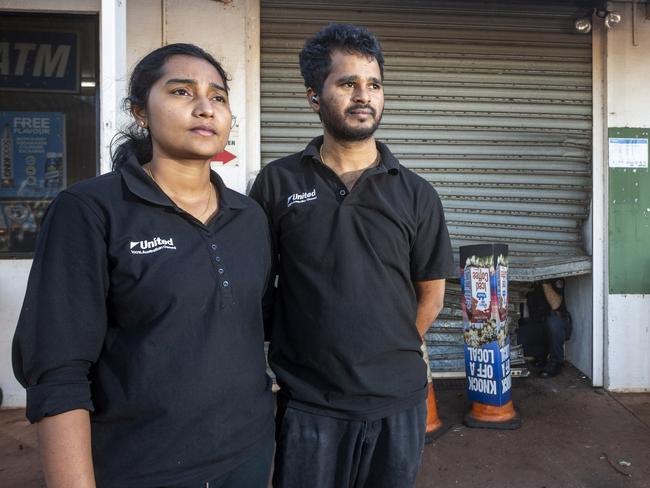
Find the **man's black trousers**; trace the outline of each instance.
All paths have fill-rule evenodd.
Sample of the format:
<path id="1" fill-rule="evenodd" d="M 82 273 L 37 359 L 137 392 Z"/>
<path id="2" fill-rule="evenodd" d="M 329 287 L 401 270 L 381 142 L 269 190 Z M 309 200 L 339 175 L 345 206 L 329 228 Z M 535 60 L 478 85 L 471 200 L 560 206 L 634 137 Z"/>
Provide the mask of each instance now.
<path id="1" fill-rule="evenodd" d="M 348 420 L 310 413 L 293 408 L 279 407 L 276 419 L 276 450 L 273 483 L 274 488 L 410 488 L 414 486 L 423 450 L 426 425 L 426 404 L 424 401 L 416 406 L 387 417 L 376 420 Z"/>

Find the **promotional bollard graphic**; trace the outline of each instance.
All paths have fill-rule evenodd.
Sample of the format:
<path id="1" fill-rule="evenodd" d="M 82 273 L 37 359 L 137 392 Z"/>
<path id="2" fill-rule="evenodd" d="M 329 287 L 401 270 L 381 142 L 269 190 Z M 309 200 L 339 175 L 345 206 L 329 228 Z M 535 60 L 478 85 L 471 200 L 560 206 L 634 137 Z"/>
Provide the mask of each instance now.
<path id="1" fill-rule="evenodd" d="M 504 429 L 515 429 L 521 426 L 521 420 L 514 408 L 511 396 L 510 347 L 507 329 L 508 295 L 508 247 L 502 244 L 482 244 L 460 247 L 462 305 L 464 324 L 464 344 L 468 397 L 472 404 L 471 411 L 465 416 L 465 424 L 470 427 L 482 427 Z"/>

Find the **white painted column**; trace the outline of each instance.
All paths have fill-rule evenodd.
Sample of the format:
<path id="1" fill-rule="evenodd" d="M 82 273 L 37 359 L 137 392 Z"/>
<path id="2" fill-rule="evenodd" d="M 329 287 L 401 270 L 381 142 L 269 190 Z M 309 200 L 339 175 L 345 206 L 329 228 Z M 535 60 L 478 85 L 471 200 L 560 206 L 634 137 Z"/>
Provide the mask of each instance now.
<path id="1" fill-rule="evenodd" d="M 101 0 L 100 23 L 100 163 L 100 173 L 105 173 L 111 170 L 112 164 L 110 158 L 110 142 L 121 128 L 125 119 L 122 107 L 122 102 L 126 94 L 126 0 Z"/>
<path id="2" fill-rule="evenodd" d="M 593 125 L 592 206 L 592 294 L 593 340 L 592 373 L 591 378 L 594 386 L 604 386 L 604 371 L 607 303 L 606 298 L 608 293 L 607 240 L 607 152 L 607 112 L 606 47 L 607 37 L 602 20 L 593 17 L 592 46 Z"/>
<path id="3" fill-rule="evenodd" d="M 260 26 L 261 22 L 260 15 L 260 0 L 247 0 L 245 37 L 246 47 L 246 63 L 245 67 L 246 75 L 246 142 L 247 150 L 246 173 L 247 190 L 261 167 L 261 55 Z"/>
<path id="4" fill-rule="evenodd" d="M 642 5 L 625 1 L 612 1 L 608 3 L 608 10 L 620 12 L 622 21 L 607 31 L 605 44 L 606 58 L 606 127 L 650 128 L 650 98 L 648 94 L 648 81 L 650 77 L 650 64 L 647 59 L 650 46 L 650 22 L 644 20 L 644 9 Z M 605 263 L 604 275 L 605 311 L 604 368 L 603 379 L 605 388 L 612 391 L 650 391 L 650 356 L 647 351 L 650 344 L 650 293 L 618 294 L 609 294 L 608 270 Z M 603 186 L 604 213 L 608 211 L 607 179 L 609 172 L 607 152 L 603 160 L 605 180 Z M 638 265 L 647 267 L 650 257 L 649 250 Z M 608 258 L 607 239 L 602 253 Z M 607 218 L 603 222 L 603 229 L 609 229 Z M 607 134 L 603 135 L 603 143 L 607 145 Z M 600 190 L 594 187 L 594 195 Z"/>

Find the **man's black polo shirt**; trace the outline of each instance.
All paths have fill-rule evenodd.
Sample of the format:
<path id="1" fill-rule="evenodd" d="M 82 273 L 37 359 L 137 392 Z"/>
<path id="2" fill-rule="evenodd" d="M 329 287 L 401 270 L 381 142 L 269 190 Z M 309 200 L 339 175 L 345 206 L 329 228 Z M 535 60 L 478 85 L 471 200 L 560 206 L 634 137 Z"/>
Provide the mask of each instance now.
<path id="1" fill-rule="evenodd" d="M 220 196 L 220 212 L 206 226 L 175 206 L 145 173 L 133 157 L 121 170 L 74 185 L 58 195 L 47 211 L 39 238 L 26 295 L 14 342 L 14 371 L 27 390 L 27 417 L 32 421 L 77 408 L 91 410 L 93 456 L 98 487 L 137 487 L 179 486 L 216 478 L 245 459 L 258 442 L 272 435 L 272 395 L 265 371 L 261 300 L 270 275 L 271 256 L 268 228 L 264 213 L 255 202 L 226 188 L 215 173 L 211 174 Z"/>
<path id="2" fill-rule="evenodd" d="M 320 161 L 319 153 L 322 137 L 312 141 L 304 151 L 271 163 L 261 171 L 250 193 L 263 207 L 269 219 L 275 248 L 279 256 L 278 270 L 279 278 L 272 323 L 270 362 L 279 382 L 283 399 L 295 408 L 347 418 L 380 418 L 416 404 L 426 396 L 426 367 L 420 350 L 421 340 L 415 325 L 417 303 L 413 282 L 446 278 L 456 275 L 441 202 L 435 190 L 421 177 L 401 166 L 385 145 L 378 143 L 381 159 L 379 166 L 366 170 L 350 193 L 334 172 Z"/>

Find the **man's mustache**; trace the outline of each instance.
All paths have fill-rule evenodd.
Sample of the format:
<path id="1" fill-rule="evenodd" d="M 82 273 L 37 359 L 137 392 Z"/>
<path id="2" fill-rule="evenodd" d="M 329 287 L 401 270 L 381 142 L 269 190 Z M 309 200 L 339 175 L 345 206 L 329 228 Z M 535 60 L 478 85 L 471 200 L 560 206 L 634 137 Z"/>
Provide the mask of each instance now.
<path id="1" fill-rule="evenodd" d="M 370 111 L 371 115 L 374 117 L 376 114 L 376 110 L 370 105 L 363 105 L 358 104 L 351 106 L 346 109 L 346 113 L 350 113 L 356 110 L 366 110 Z"/>

